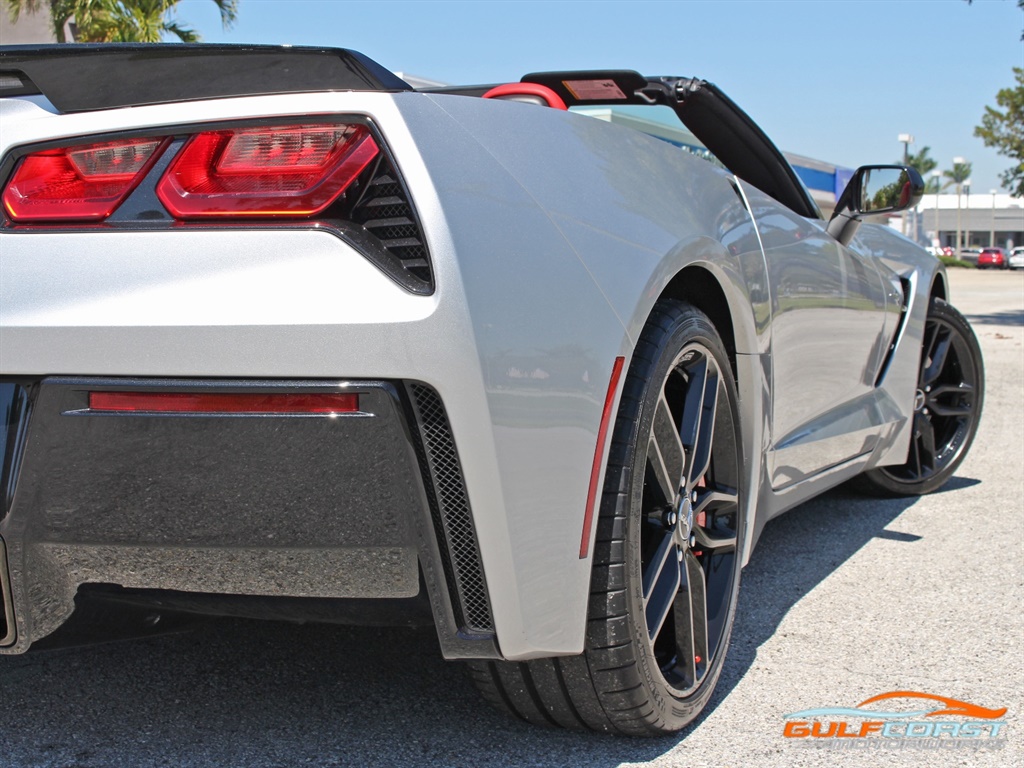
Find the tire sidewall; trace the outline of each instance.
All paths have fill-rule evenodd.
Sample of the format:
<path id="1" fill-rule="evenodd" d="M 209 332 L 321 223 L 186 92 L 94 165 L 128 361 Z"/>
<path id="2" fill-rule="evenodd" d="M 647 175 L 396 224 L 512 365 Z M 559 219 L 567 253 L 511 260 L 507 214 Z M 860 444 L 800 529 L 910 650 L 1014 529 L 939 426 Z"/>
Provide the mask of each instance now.
<path id="1" fill-rule="evenodd" d="M 629 458 L 625 489 L 629 503 L 626 556 L 628 605 L 632 635 L 638 649 L 638 667 L 649 698 L 669 730 L 677 730 L 693 720 L 706 705 L 720 676 L 730 637 L 736 606 L 746 522 L 743 491 L 745 482 L 736 388 L 732 368 L 721 341 L 708 317 L 692 306 L 679 302 L 665 302 L 671 322 L 669 333 L 643 333 L 638 349 L 646 342 L 654 346 L 657 353 L 643 357 L 635 356 L 627 377 L 627 388 L 631 380 L 644 382 L 638 415 L 621 411 L 615 430 L 629 430 Z M 693 343 L 700 344 L 710 351 L 721 372 L 734 426 L 738 466 L 737 549 L 731 596 L 721 639 L 711 667 L 696 691 L 685 698 L 679 697 L 662 676 L 647 635 L 642 587 L 641 536 L 641 504 L 646 462 L 646 436 L 650 434 L 656 404 L 669 371 L 684 347 Z"/>

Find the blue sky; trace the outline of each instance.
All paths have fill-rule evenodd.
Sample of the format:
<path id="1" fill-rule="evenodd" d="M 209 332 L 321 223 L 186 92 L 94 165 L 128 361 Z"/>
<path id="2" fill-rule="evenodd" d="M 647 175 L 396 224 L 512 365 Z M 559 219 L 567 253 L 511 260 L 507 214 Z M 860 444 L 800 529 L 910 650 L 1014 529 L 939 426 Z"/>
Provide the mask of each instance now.
<path id="1" fill-rule="evenodd" d="M 898 133 L 914 134 L 913 152 L 926 144 L 942 170 L 951 166 L 954 155 L 973 162 L 972 192 L 985 193 L 999 186 L 997 174 L 1010 164 L 972 135 L 986 104 L 994 104 L 995 92 L 1013 83 L 1011 68 L 1024 66 L 1024 14 L 1009 0 L 845 0 L 732 0 L 673 2 L 555 2 L 427 2 L 323 0 L 241 0 L 238 21 L 231 30 L 223 31 L 213 1 L 181 0 L 178 20 L 200 31 L 205 41 L 327 45 L 357 49 L 390 69 L 452 83 L 516 81 L 526 72 L 550 69 L 629 68 L 650 75 L 700 76 L 719 85 L 755 119 L 782 149 L 847 166 L 896 161 L 903 155 Z"/>

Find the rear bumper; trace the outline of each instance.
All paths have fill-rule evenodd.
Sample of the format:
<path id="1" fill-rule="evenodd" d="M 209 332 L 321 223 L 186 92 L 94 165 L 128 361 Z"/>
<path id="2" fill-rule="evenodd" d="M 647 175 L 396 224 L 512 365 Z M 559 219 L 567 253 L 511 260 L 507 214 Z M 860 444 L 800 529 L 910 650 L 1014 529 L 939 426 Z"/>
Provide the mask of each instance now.
<path id="1" fill-rule="evenodd" d="M 207 380 L 51 377 L 2 385 L 6 401 L 22 405 L 8 409 L 3 487 L 11 490 L 0 513 L 0 533 L 6 550 L 1 651 L 15 654 L 59 627 L 71 615 L 78 586 L 88 583 L 117 585 L 126 589 L 270 597 L 337 599 L 401 599 L 418 595 L 423 575 L 442 646 L 448 656 L 494 656 L 493 624 L 475 632 L 461 610 L 462 595 L 444 518 L 438 512 L 427 432 L 414 398 L 402 383 L 382 382 Z M 232 393 L 350 393 L 358 396 L 358 410 L 354 413 L 281 415 L 112 413 L 89 410 L 89 393 L 118 391 Z M 442 405 L 428 429 L 448 428 Z M 471 555 L 480 562 L 470 526 Z"/>

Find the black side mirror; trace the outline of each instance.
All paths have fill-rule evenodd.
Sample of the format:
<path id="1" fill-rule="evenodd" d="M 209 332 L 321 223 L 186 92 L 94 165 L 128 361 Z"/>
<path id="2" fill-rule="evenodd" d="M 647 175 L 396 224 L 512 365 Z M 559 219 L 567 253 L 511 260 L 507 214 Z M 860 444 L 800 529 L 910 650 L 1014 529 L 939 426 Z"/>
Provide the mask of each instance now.
<path id="1" fill-rule="evenodd" d="M 844 245 L 848 244 L 855 234 L 861 219 L 865 216 L 895 212 L 910 209 L 919 203 L 924 193 L 924 181 L 914 168 L 906 166 L 862 166 L 856 171 L 840 197 L 833 216 L 828 225 L 828 233 Z"/>

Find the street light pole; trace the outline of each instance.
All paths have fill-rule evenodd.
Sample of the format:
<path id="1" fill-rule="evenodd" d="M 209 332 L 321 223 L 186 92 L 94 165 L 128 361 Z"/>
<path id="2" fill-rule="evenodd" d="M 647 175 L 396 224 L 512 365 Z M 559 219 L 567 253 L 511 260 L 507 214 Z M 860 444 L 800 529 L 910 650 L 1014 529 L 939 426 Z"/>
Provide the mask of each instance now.
<path id="1" fill-rule="evenodd" d="M 994 233 L 995 231 L 995 211 L 997 190 L 993 188 L 990 192 L 992 196 L 991 216 L 990 223 L 990 242 L 989 247 L 991 248 L 995 247 Z"/>
<path id="2" fill-rule="evenodd" d="M 966 202 L 966 223 L 965 248 L 969 248 L 971 245 L 971 237 L 970 239 L 971 229 L 970 196 L 971 179 L 967 179 L 964 183 Z"/>
<path id="3" fill-rule="evenodd" d="M 904 147 L 903 156 L 903 165 L 905 166 L 909 165 L 909 144 L 914 141 L 914 137 L 908 133 L 902 133 L 898 135 L 898 141 L 902 143 Z M 907 235 L 907 217 L 910 211 L 905 211 L 902 218 L 902 234 Z"/>
<path id="4" fill-rule="evenodd" d="M 941 185 L 941 179 L 942 173 L 938 170 L 934 170 L 931 175 L 934 179 L 935 183 L 936 200 L 935 207 L 935 237 L 938 248 L 942 247 L 941 237 L 939 227 L 939 208 Z"/>
<path id="5" fill-rule="evenodd" d="M 956 180 L 957 204 L 956 231 L 956 238 L 954 248 L 954 257 L 959 259 L 961 246 L 961 203 L 962 183 Z M 954 174 L 957 174 L 956 166 L 965 162 L 964 157 L 953 157 L 954 170 Z"/>

